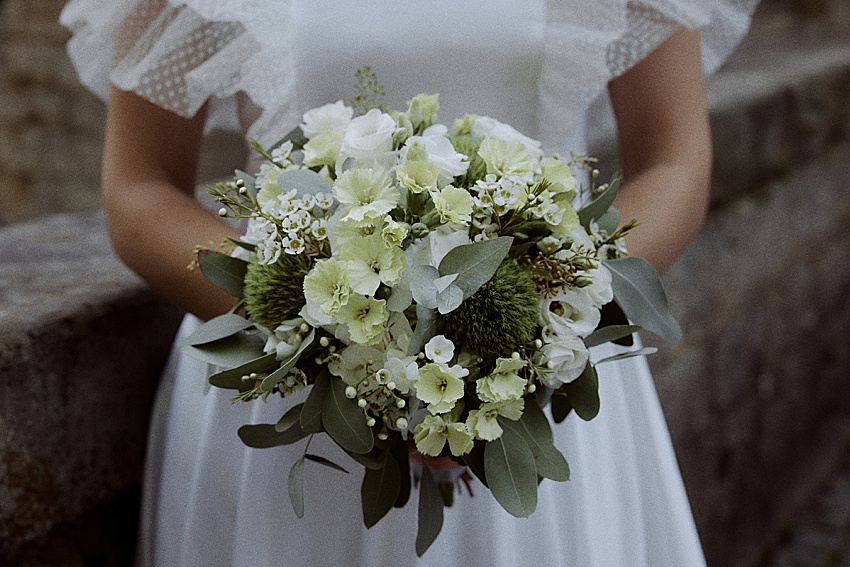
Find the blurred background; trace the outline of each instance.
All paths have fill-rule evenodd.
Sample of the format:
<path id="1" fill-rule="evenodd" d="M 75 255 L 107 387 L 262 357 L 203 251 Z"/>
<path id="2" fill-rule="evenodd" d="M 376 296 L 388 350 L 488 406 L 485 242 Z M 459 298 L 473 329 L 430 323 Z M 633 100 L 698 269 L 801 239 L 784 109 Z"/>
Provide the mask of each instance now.
<path id="1" fill-rule="evenodd" d="M 661 351 L 650 360 L 710 567 L 850 567 L 850 150 L 850 2 L 846 0 L 763 0 L 748 37 L 725 67 L 708 81 L 716 161 L 710 218 L 704 230 L 665 278 L 672 309 L 685 328 L 685 338 L 677 344 L 655 344 Z M 131 566 L 147 420 L 158 377 L 180 317 L 120 264 L 109 249 L 100 208 L 99 183 L 104 105 L 79 84 L 64 49 L 69 33 L 56 23 L 63 0 L 0 0 L 0 566 Z M 207 139 L 202 168 L 204 180 L 227 177 L 247 156 L 238 135 L 215 134 Z M 592 152 L 606 162 L 616 160 L 611 129 L 602 111 L 592 126 Z"/>

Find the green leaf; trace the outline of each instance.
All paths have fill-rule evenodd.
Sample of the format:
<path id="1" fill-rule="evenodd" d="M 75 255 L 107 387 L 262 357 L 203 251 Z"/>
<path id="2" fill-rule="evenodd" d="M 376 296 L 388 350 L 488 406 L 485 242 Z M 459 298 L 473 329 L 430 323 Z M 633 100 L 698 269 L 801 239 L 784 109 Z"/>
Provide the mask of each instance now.
<path id="1" fill-rule="evenodd" d="M 570 476 L 569 466 L 562 453 L 554 446 L 552 432 L 547 418 L 535 401 L 526 397 L 525 408 L 519 421 L 515 422 L 500 417 L 499 422 L 503 428 L 510 428 L 521 435 L 531 450 L 533 455 L 537 474 L 555 481 L 568 481 Z"/>
<path id="2" fill-rule="evenodd" d="M 420 485 L 420 491 L 418 511 L 418 526 L 415 547 L 417 556 L 421 557 L 431 545 L 439 534 L 443 525 L 443 513 L 444 503 L 436 482 L 430 470 L 426 467 L 422 467 L 422 475 Z"/>
<path id="3" fill-rule="evenodd" d="M 228 313 L 220 315 L 201 324 L 193 333 L 181 340 L 178 344 L 179 347 L 188 346 L 201 345 L 219 340 L 234 335 L 239 332 L 254 326 L 254 323 L 240 316 Z"/>
<path id="4" fill-rule="evenodd" d="M 361 500 L 364 523 L 367 528 L 371 528 L 387 514 L 398 498 L 401 483 L 399 466 L 390 453 L 385 452 L 383 462 L 383 466 L 379 469 L 366 469 L 361 486 Z"/>
<path id="5" fill-rule="evenodd" d="M 304 350 L 312 343 L 315 337 L 315 329 L 311 329 L 310 333 L 304 339 L 296 351 L 281 367 L 271 374 L 266 377 L 261 384 L 260 390 L 267 393 L 271 392 L 275 385 L 284 379 L 289 372 L 296 364 Z"/>
<path id="6" fill-rule="evenodd" d="M 631 324 L 626 315 L 616 301 L 611 301 L 600 308 L 600 322 L 597 327 L 597 329 L 610 326 L 626 326 Z M 633 346 L 634 342 L 634 338 L 630 335 L 611 342 L 624 346 Z"/>
<path id="7" fill-rule="evenodd" d="M 489 488 L 486 479 L 484 461 L 484 457 L 486 442 L 479 440 L 474 442 L 473 449 L 461 457 L 464 462 L 469 469 L 479 480 L 485 486 Z"/>
<path id="8" fill-rule="evenodd" d="M 307 459 L 327 467 L 340 471 L 344 473 L 349 474 L 348 470 L 324 457 L 317 455 L 307 453 L 303 456 Z"/>
<path id="9" fill-rule="evenodd" d="M 498 439 L 486 443 L 484 461 L 487 481 L 494 497 L 508 513 L 516 517 L 528 517 L 537 507 L 537 473 L 533 454 L 522 436 L 510 429 L 504 429 L 502 434 Z"/>
<path id="10" fill-rule="evenodd" d="M 634 357 L 650 355 L 656 353 L 658 349 L 654 347 L 645 347 L 632 351 L 621 353 L 604 358 L 596 362 L 595 365 Z"/>
<path id="11" fill-rule="evenodd" d="M 319 433 L 325 431 L 322 413 L 325 400 L 329 393 L 331 377 L 327 370 L 323 369 L 317 377 L 306 400 L 303 405 L 299 420 L 302 429 L 310 433 Z"/>
<path id="12" fill-rule="evenodd" d="M 300 126 L 297 126 L 281 139 L 269 148 L 268 151 L 270 153 L 288 141 L 292 142 L 294 150 L 301 150 L 305 144 L 309 141 L 305 136 Z"/>
<path id="13" fill-rule="evenodd" d="M 275 431 L 279 433 L 284 432 L 299 422 L 300 415 L 304 404 L 300 403 L 289 409 L 278 421 L 275 425 Z"/>
<path id="14" fill-rule="evenodd" d="M 368 469 L 380 469 L 383 465 L 383 452 L 376 447 L 368 453 L 360 454 L 345 450 L 346 453 L 355 461 Z"/>
<path id="15" fill-rule="evenodd" d="M 198 254 L 198 258 L 201 270 L 208 281 L 235 297 L 241 299 L 243 294 L 244 281 L 248 263 L 243 260 L 220 253 L 202 249 Z"/>
<path id="16" fill-rule="evenodd" d="M 666 296 L 658 275 L 649 263 L 639 258 L 629 257 L 604 262 L 612 275 L 612 286 L 617 303 L 634 323 L 668 340 L 679 340 L 682 335 L 679 325 L 669 312 Z"/>
<path id="17" fill-rule="evenodd" d="M 398 496 L 395 501 L 394 506 L 399 508 L 404 507 L 409 499 L 412 487 L 410 470 L 408 446 L 406 438 L 400 434 L 391 434 L 391 441 L 389 449 L 399 468 L 400 484 L 400 488 Z"/>
<path id="18" fill-rule="evenodd" d="M 341 379 L 335 377 L 329 380 L 329 388 L 322 409 L 322 422 L 329 435 L 343 448 L 354 453 L 362 454 L 370 452 L 374 445 L 374 437 L 371 429 L 366 423 L 364 412 L 357 404 L 356 400 L 350 399 L 345 395 L 346 383 Z"/>
<path id="19" fill-rule="evenodd" d="M 602 218 L 611 206 L 619 190 L 623 178 L 619 174 L 615 174 L 612 178 L 606 191 L 601 194 L 592 201 L 583 207 L 578 213 L 580 223 L 585 229 L 589 228 L 590 222 L 593 220 Z"/>
<path id="20" fill-rule="evenodd" d="M 235 177 L 239 180 L 243 182 L 249 194 L 252 198 L 256 199 L 258 192 L 258 188 L 256 187 L 255 178 L 249 174 L 241 170 L 237 169 L 235 171 Z"/>
<path id="21" fill-rule="evenodd" d="M 184 352 L 204 362 L 226 368 L 235 368 L 265 355 L 262 342 L 256 338 L 241 333 L 216 341 L 201 345 L 184 347 Z"/>
<path id="22" fill-rule="evenodd" d="M 274 424 L 251 424 L 241 426 L 238 431 L 238 435 L 245 445 L 254 448 L 269 448 L 292 444 L 306 437 L 309 434 L 305 432 L 299 427 L 292 427 L 285 431 L 281 432 L 276 432 Z"/>
<path id="23" fill-rule="evenodd" d="M 486 240 L 458 246 L 448 252 L 441 261 L 439 267 L 439 275 L 444 276 L 458 273 L 457 279 L 452 283 L 462 290 L 464 299 L 471 297 L 478 289 L 492 278 L 495 272 L 510 250 L 513 238 L 505 236 L 490 240 Z"/>
<path id="24" fill-rule="evenodd" d="M 551 409 L 554 422 L 558 424 L 563 422 L 573 409 L 566 395 L 560 392 L 555 392 L 551 399 Z"/>
<path id="25" fill-rule="evenodd" d="M 408 347 L 408 355 L 416 355 L 424 349 L 424 345 L 437 333 L 437 318 L 435 309 L 429 309 L 417 303 L 416 308 L 417 320 L 415 328 Z"/>
<path id="26" fill-rule="evenodd" d="M 290 470 L 288 477 L 288 492 L 293 510 L 298 518 L 302 518 L 304 514 L 303 481 L 303 469 L 305 460 L 305 456 L 301 456 L 293 465 Z"/>
<path id="27" fill-rule="evenodd" d="M 588 348 L 609 342 L 619 340 L 641 330 L 641 327 L 636 325 L 611 325 L 604 327 L 600 327 L 584 339 L 585 344 Z"/>
<path id="28" fill-rule="evenodd" d="M 297 189 L 300 194 L 310 194 L 323 193 L 330 194 L 333 189 L 331 184 L 316 172 L 306 169 L 295 169 L 281 172 L 277 179 L 278 185 L 283 189 L 284 193 L 292 189 Z"/>
<path id="29" fill-rule="evenodd" d="M 580 418 L 586 421 L 593 419 L 598 414 L 600 407 L 600 401 L 598 393 L 598 376 L 595 369 L 589 361 L 582 374 L 575 380 L 560 387 L 560 391 L 566 394 L 570 404 Z"/>
<path id="30" fill-rule="evenodd" d="M 607 234 L 612 235 L 618 230 L 620 223 L 620 214 L 618 210 L 612 206 L 597 220 L 598 227 L 607 233 Z"/>
<path id="31" fill-rule="evenodd" d="M 211 375 L 208 380 L 211 385 L 225 389 L 232 389 L 241 390 L 246 386 L 242 381 L 242 377 L 254 373 L 259 373 L 264 372 L 272 368 L 277 364 L 274 353 L 269 353 L 254 359 L 248 362 L 227 370 Z"/>

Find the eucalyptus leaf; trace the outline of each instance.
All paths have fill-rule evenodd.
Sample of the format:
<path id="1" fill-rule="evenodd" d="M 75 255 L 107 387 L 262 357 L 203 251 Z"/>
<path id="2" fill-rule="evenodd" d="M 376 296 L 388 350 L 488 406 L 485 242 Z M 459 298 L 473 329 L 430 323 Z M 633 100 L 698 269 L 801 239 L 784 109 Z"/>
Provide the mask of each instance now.
<path id="1" fill-rule="evenodd" d="M 636 325 L 611 325 L 606 327 L 600 327 L 584 339 L 585 344 L 588 348 L 609 342 L 612 342 L 627 337 L 642 329 Z"/>
<path id="2" fill-rule="evenodd" d="M 255 244 L 248 243 L 234 238 L 227 237 L 227 241 L 239 247 L 251 252 L 256 251 L 257 247 Z"/>
<path id="3" fill-rule="evenodd" d="M 313 454 L 307 453 L 303 456 L 307 459 L 332 469 L 340 471 L 344 473 L 349 474 L 348 470 L 324 457 Z"/>
<path id="4" fill-rule="evenodd" d="M 309 434 L 305 432 L 299 427 L 292 427 L 282 432 L 275 431 L 275 424 L 250 424 L 241 426 L 238 430 L 238 435 L 244 444 L 252 448 L 269 448 L 292 444 L 306 437 Z"/>
<path id="5" fill-rule="evenodd" d="M 600 401 L 598 391 L 598 376 L 594 367 L 589 361 L 583 372 L 578 378 L 571 382 L 561 386 L 560 391 L 566 394 L 570 404 L 580 418 L 586 421 L 593 419 L 598 414 L 600 406 Z"/>
<path id="6" fill-rule="evenodd" d="M 615 233 L 618 229 L 620 224 L 620 213 L 615 207 L 611 206 L 601 217 L 597 219 L 597 224 L 600 229 L 611 235 Z"/>
<path id="7" fill-rule="evenodd" d="M 658 275 L 649 263 L 635 256 L 614 260 L 609 260 L 604 263 L 612 275 L 612 286 L 617 303 L 634 323 L 668 340 L 679 340 L 682 335 L 679 325 L 669 312 L 666 296 Z"/>
<path id="8" fill-rule="evenodd" d="M 295 169 L 281 172 L 277 179 L 277 183 L 285 192 L 291 189 L 297 189 L 300 194 L 312 194 L 323 193 L 330 194 L 333 188 L 331 184 L 316 172 L 306 169 Z"/>
<path id="9" fill-rule="evenodd" d="M 417 320 L 415 328 L 408 347 L 408 355 L 416 355 L 424 349 L 424 345 L 437 334 L 437 323 L 436 310 L 427 308 L 421 305 L 417 304 L 416 309 Z"/>
<path id="10" fill-rule="evenodd" d="M 329 380 L 329 385 L 322 409 L 322 422 L 329 435 L 343 448 L 354 453 L 362 454 L 370 452 L 374 445 L 374 437 L 371 429 L 366 423 L 364 412 L 357 404 L 356 400 L 350 399 L 345 395 L 347 384 L 341 379 L 335 377 Z"/>
<path id="11" fill-rule="evenodd" d="M 368 469 L 380 469 L 383 465 L 383 452 L 376 447 L 368 453 L 360 454 L 345 450 L 346 454 L 358 463 Z"/>
<path id="12" fill-rule="evenodd" d="M 371 528 L 386 515 L 395 503 L 400 491 L 401 485 L 400 470 L 396 461 L 388 451 L 384 453 L 383 466 L 379 469 L 366 469 L 361 486 L 361 500 L 364 523 L 367 528 Z"/>
<path id="13" fill-rule="evenodd" d="M 293 355 L 278 369 L 274 372 L 266 377 L 261 384 L 260 390 L 267 393 L 272 391 L 275 385 L 284 379 L 291 369 L 295 366 L 304 350 L 311 345 L 315 338 L 315 329 L 311 329 L 310 333 L 302 341 L 300 345 Z"/>
<path id="14" fill-rule="evenodd" d="M 302 518 L 304 514 L 303 472 L 305 456 L 301 456 L 293 465 L 290 470 L 288 477 L 288 492 L 293 510 L 298 518 Z"/>
<path id="15" fill-rule="evenodd" d="M 197 253 L 201 271 L 208 281 L 235 297 L 241 299 L 243 295 L 244 281 L 248 263 L 243 260 L 224 254 L 207 250 L 202 250 Z"/>
<path id="16" fill-rule="evenodd" d="M 275 431 L 279 433 L 286 431 L 299 422 L 300 415 L 304 404 L 300 403 L 289 409 L 278 421 L 275 425 Z"/>
<path id="17" fill-rule="evenodd" d="M 484 486 L 489 488 L 487 482 L 485 473 L 484 458 L 485 448 L 487 443 L 479 440 L 474 442 L 473 449 L 461 457 L 468 468 Z"/>
<path id="18" fill-rule="evenodd" d="M 237 367 L 264 356 L 263 343 L 255 337 L 246 336 L 243 332 L 223 339 L 201 345 L 184 347 L 184 352 L 195 358 L 212 365 L 227 368 Z"/>
<path id="19" fill-rule="evenodd" d="M 531 398 L 526 398 L 524 411 L 519 421 L 516 422 L 499 417 L 499 422 L 503 428 L 510 428 L 521 435 L 531 450 L 533 455 L 537 474 L 555 481 L 568 481 L 570 476 L 569 466 L 562 453 L 554 446 L 552 432 L 547 418 L 535 401 Z"/>
<path id="20" fill-rule="evenodd" d="M 233 368 L 211 375 L 208 380 L 211 385 L 225 389 L 231 389 L 242 390 L 245 385 L 242 381 L 242 377 L 254 373 L 262 373 L 274 367 L 277 363 L 275 359 L 274 353 L 263 355 Z"/>
<path id="21" fill-rule="evenodd" d="M 292 142 L 294 150 L 301 150 L 305 144 L 309 141 L 304 135 L 303 131 L 300 126 L 297 126 L 289 132 L 281 139 L 269 148 L 268 149 L 269 153 L 281 146 L 288 141 Z"/>
<path id="22" fill-rule="evenodd" d="M 235 170 L 235 175 L 237 179 L 243 182 L 246 189 L 248 193 L 252 198 L 256 198 L 258 193 L 258 189 L 256 186 L 255 178 L 249 174 L 241 170 Z"/>
<path id="23" fill-rule="evenodd" d="M 492 278 L 495 272 L 510 250 L 513 238 L 505 236 L 490 240 L 484 240 L 458 246 L 449 251 L 440 262 L 439 273 L 442 277 L 453 273 L 458 275 L 453 284 L 462 290 L 464 299 L 471 297 L 478 289 Z"/>
<path id="24" fill-rule="evenodd" d="M 401 434 L 393 434 L 390 446 L 390 451 L 399 468 L 400 488 L 399 493 L 393 506 L 400 508 L 405 506 L 409 499 L 412 487 L 409 458 L 409 453 L 407 440 L 405 436 Z"/>
<path id="25" fill-rule="evenodd" d="M 460 287 L 452 284 L 445 290 L 437 293 L 437 308 L 440 314 L 447 314 L 459 307 L 464 299 L 464 293 Z"/>
<path id="26" fill-rule="evenodd" d="M 556 424 L 562 423 L 573 409 L 566 395 L 560 392 L 555 392 L 552 397 L 550 404 L 553 419 Z"/>
<path id="27" fill-rule="evenodd" d="M 437 305 L 437 293 L 436 280 L 439 279 L 439 273 L 437 269 L 429 265 L 416 265 L 412 271 L 412 277 L 410 283 L 410 287 L 413 299 L 417 304 L 429 309 L 435 309 Z"/>
<path id="28" fill-rule="evenodd" d="M 317 377 L 304 403 L 300 414 L 299 421 L 301 428 L 309 433 L 319 433 L 325 431 L 322 414 L 325 400 L 329 394 L 331 375 L 324 369 Z"/>
<path id="29" fill-rule="evenodd" d="M 600 321 L 596 329 L 611 326 L 626 326 L 631 324 L 628 318 L 616 301 L 611 301 L 602 306 L 600 310 Z M 615 344 L 626 346 L 633 346 L 635 340 L 631 334 L 611 342 Z"/>
<path id="30" fill-rule="evenodd" d="M 612 178 L 607 189 L 592 201 L 583 207 L 578 213 L 580 224 L 587 229 L 589 227 L 592 220 L 600 219 L 608 210 L 611 206 L 618 192 L 623 179 L 619 174 L 615 174 Z"/>
<path id="31" fill-rule="evenodd" d="M 502 507 L 510 514 L 516 517 L 528 517 L 537 507 L 537 473 L 533 453 L 521 435 L 510 429 L 504 429 L 502 435 L 497 439 L 486 444 L 484 456 L 485 474 L 492 494 Z"/>
<path id="32" fill-rule="evenodd" d="M 216 341 L 234 335 L 239 332 L 245 330 L 254 326 L 254 323 L 240 316 L 228 313 L 218 316 L 203 323 L 192 333 L 178 342 L 178 347 L 200 345 Z"/>
<path id="33" fill-rule="evenodd" d="M 632 351 L 621 353 L 607 357 L 595 362 L 595 366 L 604 363 L 616 361 L 634 357 L 650 355 L 656 353 L 658 349 L 654 347 L 645 347 Z"/>
<path id="34" fill-rule="evenodd" d="M 428 467 L 422 467 L 418 512 L 418 524 L 415 548 L 417 556 L 421 557 L 431 545 L 439 534 L 443 525 L 443 513 L 444 503 L 433 475 Z"/>

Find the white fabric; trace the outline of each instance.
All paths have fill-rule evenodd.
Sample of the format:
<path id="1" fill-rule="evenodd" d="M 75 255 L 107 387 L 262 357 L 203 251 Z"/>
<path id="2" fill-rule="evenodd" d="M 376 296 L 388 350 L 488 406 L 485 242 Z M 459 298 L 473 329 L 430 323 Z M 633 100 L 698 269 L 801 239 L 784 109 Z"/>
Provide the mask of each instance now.
<path id="1" fill-rule="evenodd" d="M 540 0 L 527 3 L 427 0 L 315 2 L 323 9 L 312 36 L 305 45 L 304 28 L 295 24 L 304 1 L 276 0 L 70 0 L 60 19 L 74 34 L 67 48 L 83 83 L 105 100 L 110 81 L 122 89 L 137 92 L 155 103 L 184 116 L 192 116 L 208 98 L 213 100 L 210 127 L 238 128 L 234 94 L 241 90 L 262 110 L 247 135 L 269 144 L 299 120 L 308 93 L 300 93 L 306 70 L 295 61 L 309 49 L 317 61 L 337 60 L 334 70 L 346 67 L 339 61 L 350 61 L 348 72 L 375 61 L 355 61 L 340 48 L 356 38 L 359 48 L 389 46 L 403 58 L 412 53 L 403 46 L 419 37 L 421 46 L 444 48 L 432 66 L 443 67 L 443 73 L 423 77 L 448 76 L 460 81 L 467 74 L 445 73 L 459 67 L 455 54 L 435 39 L 463 48 L 464 55 L 491 43 L 504 53 L 517 44 L 512 33 L 522 28 L 543 35 L 542 56 L 531 64 L 528 51 L 520 55 L 515 79 L 533 87 L 530 104 L 521 111 L 535 114 L 527 133 L 549 143 L 560 139 L 580 121 L 586 109 L 611 79 L 633 66 L 680 24 L 700 30 L 707 73 L 719 67 L 743 35 L 757 0 Z M 459 12 L 462 19 L 440 26 L 442 16 Z M 474 60 L 486 66 L 493 62 L 485 55 Z M 309 69 L 310 75 L 321 74 L 321 69 Z M 392 76 L 385 73 L 380 79 L 391 82 Z M 332 23 L 345 25 L 338 30 Z"/>
<path id="2" fill-rule="evenodd" d="M 298 123 L 303 110 L 353 95 L 354 70 L 370 64 L 386 87 L 388 100 L 396 109 L 418 92 L 440 92 L 444 123 L 466 111 L 492 115 L 545 142 L 549 150 L 582 149 L 581 117 L 610 78 L 627 70 L 682 23 L 702 29 L 707 69 L 716 68 L 744 32 L 754 0 L 646 0 L 632 3 L 619 0 L 371 0 L 185 0 L 72 0 L 63 12 L 61 20 L 75 32 L 68 49 L 84 83 L 105 98 L 110 81 L 183 116 L 192 116 L 208 98 L 214 103 L 210 124 L 238 128 L 236 94 L 242 90 L 259 110 L 255 116 L 241 115 L 251 137 L 269 144 Z M 395 510 L 372 530 L 364 530 L 360 517 L 360 469 L 324 438 L 310 447 L 353 471 L 349 476 L 309 462 L 306 467 L 306 516 L 298 520 L 291 511 L 286 488 L 288 470 L 303 446 L 262 450 L 246 449 L 235 435 L 241 423 L 274 423 L 288 406 L 279 399 L 232 406 L 228 392 L 206 386 L 207 365 L 174 353 L 163 381 L 152 421 L 139 557 L 141 566 L 405 565 L 502 566 L 524 565 L 594 567 L 703 566 L 704 560 L 658 399 L 644 359 L 632 359 L 600 366 L 601 415 L 587 424 L 573 416 L 554 428 L 556 443 L 570 462 L 573 477 L 569 483 L 542 482 L 538 510 L 528 519 L 511 518 L 479 484 L 473 498 L 458 496 L 456 505 L 446 511 L 443 532 L 421 561 L 415 559 L 416 490 L 405 510 Z M 188 316 L 180 333 L 186 336 L 198 323 Z"/>

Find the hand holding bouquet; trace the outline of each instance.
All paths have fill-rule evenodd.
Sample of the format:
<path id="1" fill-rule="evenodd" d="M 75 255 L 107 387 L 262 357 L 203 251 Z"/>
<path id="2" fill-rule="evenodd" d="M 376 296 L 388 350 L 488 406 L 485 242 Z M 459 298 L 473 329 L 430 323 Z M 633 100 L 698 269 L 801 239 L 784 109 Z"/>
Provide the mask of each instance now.
<path id="1" fill-rule="evenodd" d="M 594 172 L 589 186 L 580 190 L 573 170 L 590 169 L 588 157 L 545 157 L 538 142 L 489 117 L 468 115 L 449 128 L 436 123 L 437 95 L 417 95 L 404 113 L 364 107 L 361 116 L 340 101 L 306 112 L 302 125 L 270 149 L 255 146 L 265 160 L 256 178 L 238 170 L 236 180 L 213 188 L 223 216 L 248 219 L 247 232 L 231 256 L 203 250 L 198 259 L 206 277 L 238 298 L 248 318 L 230 312 L 206 323 L 183 342 L 189 352 L 223 369 L 209 378 L 213 386 L 235 390 L 234 400 L 272 402 L 271 395 L 300 399 L 276 423 L 243 425 L 238 434 L 248 446 L 266 448 L 289 444 L 325 432 L 365 470 L 362 487 L 363 521 L 370 528 L 394 506 L 404 506 L 412 491 L 408 439 L 423 456 L 450 456 L 475 474 L 509 513 L 525 518 L 536 508 L 538 476 L 561 482 L 569 479 L 568 463 L 554 445 L 546 405 L 557 423 L 573 410 L 581 419 L 592 419 L 599 410 L 596 364 L 651 351 L 642 348 L 593 362 L 588 348 L 607 341 L 631 344 L 631 334 L 642 327 L 672 339 L 680 334 L 653 269 L 641 259 L 624 257 L 623 236 L 634 223 L 621 227 L 613 202 L 620 180 L 599 186 Z M 419 491 L 419 531 L 415 548 L 421 556 L 441 530 L 443 507 L 451 503 L 452 490 L 442 490 L 431 469 L 416 462 Z M 309 441 L 289 472 L 289 494 L 296 514 L 303 515 L 304 466 L 307 461 L 345 471 L 342 465 L 308 451 Z"/>

